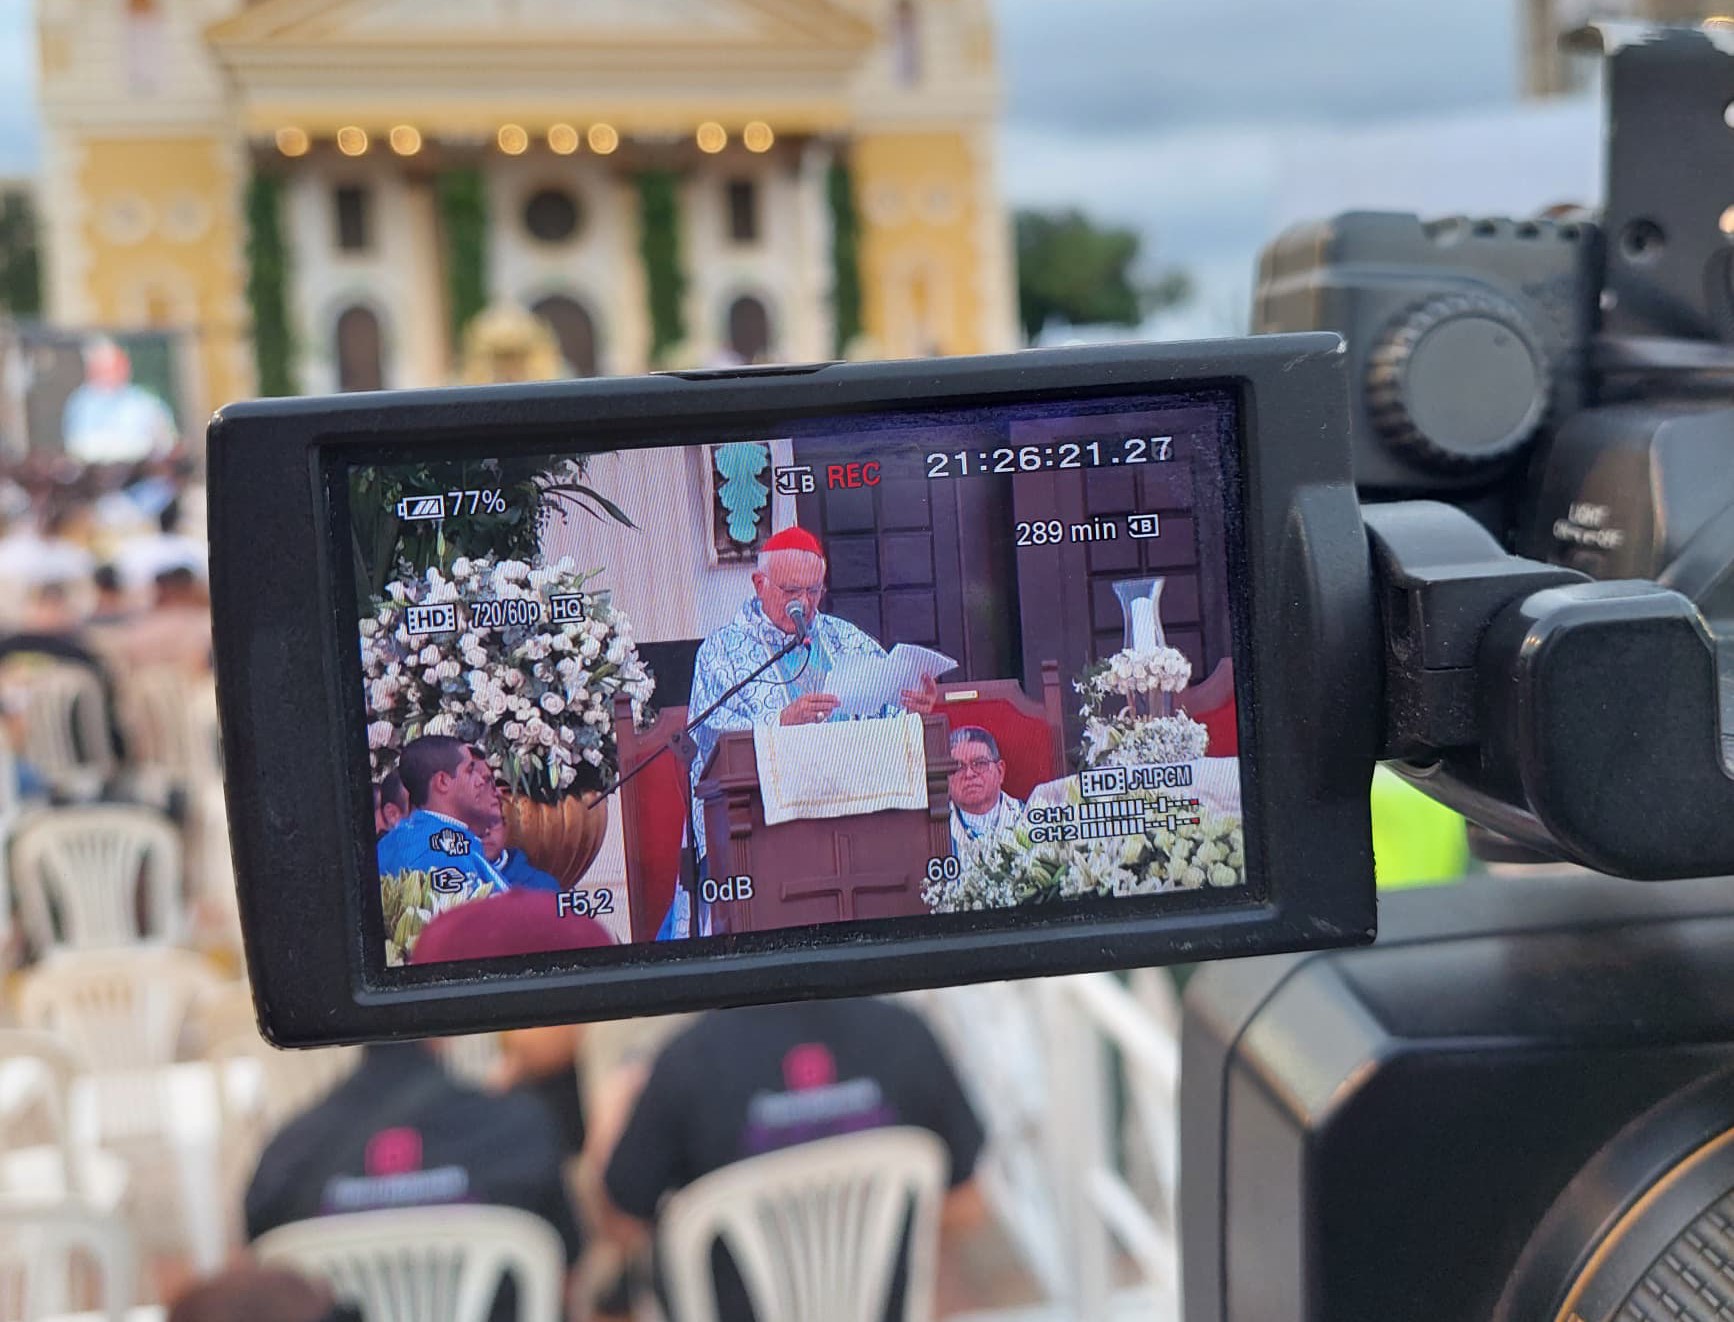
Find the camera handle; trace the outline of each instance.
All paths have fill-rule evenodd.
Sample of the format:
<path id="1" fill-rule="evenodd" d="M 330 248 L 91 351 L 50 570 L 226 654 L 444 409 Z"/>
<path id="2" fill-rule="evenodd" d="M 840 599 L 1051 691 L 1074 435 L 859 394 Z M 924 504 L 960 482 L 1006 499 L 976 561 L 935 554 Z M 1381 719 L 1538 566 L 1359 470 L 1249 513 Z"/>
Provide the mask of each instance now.
<path id="1" fill-rule="evenodd" d="M 1734 641 L 1717 641 L 1696 605 L 1679 593 L 1649 581 L 1593 582 L 1576 571 L 1508 555 L 1478 522 L 1454 507 L 1429 501 L 1365 506 L 1385 643 L 1384 733 L 1379 756 L 1425 792 L 1482 824 L 1527 845 L 1614 875 L 1658 879 L 1734 872 Z"/>

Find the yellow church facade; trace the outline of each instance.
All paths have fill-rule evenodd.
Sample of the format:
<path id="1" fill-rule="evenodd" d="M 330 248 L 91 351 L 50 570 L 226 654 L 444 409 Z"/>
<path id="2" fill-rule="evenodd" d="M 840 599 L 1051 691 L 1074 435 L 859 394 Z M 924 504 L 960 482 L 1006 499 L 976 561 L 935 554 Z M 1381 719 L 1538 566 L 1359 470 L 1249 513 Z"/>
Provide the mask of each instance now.
<path id="1" fill-rule="evenodd" d="M 253 394 L 445 384 L 458 378 L 467 331 L 483 309 L 524 308 L 551 330 L 565 371 L 586 375 L 735 362 L 990 352 L 1016 346 L 1012 259 L 994 163 L 998 81 L 985 0 L 37 0 L 46 168 L 40 186 L 48 315 L 65 326 L 172 331 L 181 344 L 182 395 L 197 409 Z"/>

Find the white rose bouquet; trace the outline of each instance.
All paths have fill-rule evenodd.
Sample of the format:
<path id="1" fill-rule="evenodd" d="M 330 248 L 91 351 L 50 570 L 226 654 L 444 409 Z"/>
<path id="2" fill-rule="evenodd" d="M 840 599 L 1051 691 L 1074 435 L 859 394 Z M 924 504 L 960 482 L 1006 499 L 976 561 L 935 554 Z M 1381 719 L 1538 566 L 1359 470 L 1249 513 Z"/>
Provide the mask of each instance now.
<path id="1" fill-rule="evenodd" d="M 481 747 L 493 769 L 513 791 L 547 804 L 580 789 L 608 790 L 617 774 L 613 720 L 615 695 L 628 694 L 636 722 L 653 694 L 654 680 L 637 654 L 628 617 L 613 608 L 607 592 L 589 593 L 583 619 L 553 624 L 550 597 L 581 594 L 600 571 L 579 574 L 569 558 L 541 569 L 520 560 L 460 557 L 451 564 L 449 577 L 434 566 L 422 577 L 390 582 L 360 624 L 370 754 L 375 778 L 393 766 L 404 745 L 422 735 L 452 735 Z M 408 633 L 404 611 L 413 605 L 450 602 L 458 608 L 458 632 L 434 639 Z M 524 623 L 476 623 L 480 613 Z M 478 613 L 479 602 L 501 603 Z"/>
<path id="2" fill-rule="evenodd" d="M 957 876 L 933 879 L 924 889 L 924 899 L 936 913 L 986 909 L 1088 896 L 1149 894 L 1181 889 L 1240 885 L 1244 879 L 1243 831 L 1239 816 L 1220 814 L 1201 804 L 1197 823 L 1175 821 L 1171 794 L 1135 790 L 1126 799 L 1150 804 L 1143 830 L 1132 835 L 1061 842 L 1031 840 L 1028 827 L 1021 824 L 984 841 L 961 857 Z M 1202 759 L 1208 747 L 1208 731 L 1184 713 L 1152 714 L 1158 697 L 1186 688 L 1192 666 L 1180 651 L 1162 646 L 1141 651 L 1125 649 L 1085 672 L 1074 686 L 1084 700 L 1082 762 L 1086 767 L 1172 764 Z M 1066 802 L 1075 809 L 1083 802 L 1076 777 L 1067 784 Z M 1119 711 L 1104 711 L 1111 696 L 1125 699 Z"/>
<path id="3" fill-rule="evenodd" d="M 1079 714 L 1084 718 L 1082 758 L 1086 766 L 1136 766 L 1191 761 L 1204 757 L 1208 744 L 1207 730 L 1184 713 L 1151 715 L 1152 697 L 1184 690 L 1191 677 L 1191 663 L 1175 648 L 1159 647 L 1145 651 L 1123 650 L 1088 671 L 1074 686 L 1085 700 Z M 1122 711 L 1105 714 L 1103 705 L 1110 696 L 1125 698 Z"/>

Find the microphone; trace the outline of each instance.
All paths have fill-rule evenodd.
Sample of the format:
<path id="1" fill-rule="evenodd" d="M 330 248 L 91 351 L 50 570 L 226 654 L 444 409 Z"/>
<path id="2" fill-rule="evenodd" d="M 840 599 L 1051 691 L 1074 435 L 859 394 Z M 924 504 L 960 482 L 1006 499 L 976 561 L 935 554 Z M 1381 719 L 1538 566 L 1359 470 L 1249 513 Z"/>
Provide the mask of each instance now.
<path id="1" fill-rule="evenodd" d="M 787 609 L 787 614 L 795 626 L 796 640 L 797 644 L 804 644 L 808 642 L 809 624 L 805 607 L 800 601 L 790 603 Z"/>

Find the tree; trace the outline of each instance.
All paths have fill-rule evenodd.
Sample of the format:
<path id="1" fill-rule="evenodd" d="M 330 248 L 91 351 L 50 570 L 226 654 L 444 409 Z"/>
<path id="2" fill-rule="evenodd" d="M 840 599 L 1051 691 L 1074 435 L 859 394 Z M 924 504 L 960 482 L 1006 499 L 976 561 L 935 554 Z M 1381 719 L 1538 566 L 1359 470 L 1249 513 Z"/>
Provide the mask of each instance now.
<path id="1" fill-rule="evenodd" d="M 281 180 L 267 174 L 255 174 L 249 182 L 246 198 L 248 278 L 247 292 L 252 312 L 256 375 L 259 392 L 266 396 L 287 396 L 297 393 L 293 369 L 294 348 L 290 322 L 288 284 L 288 252 L 281 221 Z"/>
<path id="2" fill-rule="evenodd" d="M 1191 295 L 1191 282 L 1184 272 L 1173 268 L 1158 273 L 1153 281 L 1141 282 L 1134 269 L 1140 256 L 1141 238 L 1134 230 L 1099 226 L 1078 210 L 1055 212 L 1021 211 L 1016 218 L 1020 317 L 1026 337 L 1033 341 L 1047 322 L 1056 318 L 1072 324 L 1136 324 L 1151 311 L 1183 302 Z"/>
<path id="3" fill-rule="evenodd" d="M 0 191 L 0 311 L 19 317 L 35 317 L 41 311 L 41 285 L 36 220 L 29 196 L 24 191 Z"/>
<path id="4" fill-rule="evenodd" d="M 652 367 L 674 366 L 670 355 L 686 338 L 684 303 L 687 281 L 681 262 L 679 177 L 669 170 L 651 169 L 638 174 L 640 201 L 640 250 L 645 273 L 651 334 L 649 356 Z"/>

